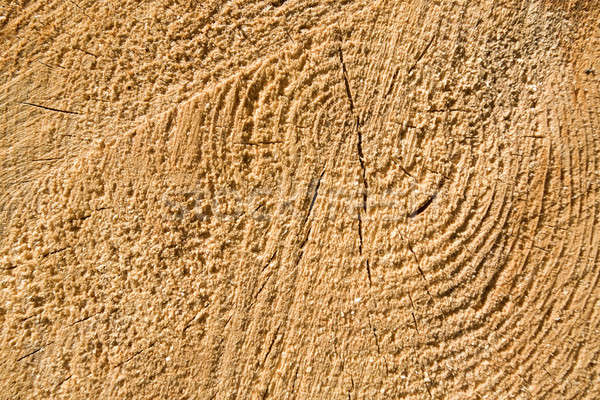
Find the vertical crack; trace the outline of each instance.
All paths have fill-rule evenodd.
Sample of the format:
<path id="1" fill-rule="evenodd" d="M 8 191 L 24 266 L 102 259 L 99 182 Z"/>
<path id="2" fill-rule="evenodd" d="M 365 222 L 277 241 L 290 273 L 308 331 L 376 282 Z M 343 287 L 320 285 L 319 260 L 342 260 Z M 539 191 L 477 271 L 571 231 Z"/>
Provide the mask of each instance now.
<path id="1" fill-rule="evenodd" d="M 362 219 L 360 210 L 358 210 L 357 215 L 358 221 L 358 225 L 359 245 L 359 254 L 362 255 L 363 244 L 362 229 Z"/>
<path id="2" fill-rule="evenodd" d="M 350 111 L 354 114 L 354 104 L 352 96 L 349 82 L 347 69 L 343 58 L 343 53 L 341 47 L 338 48 L 338 52 L 340 63 L 342 68 L 342 72 L 345 85 L 346 92 L 349 102 L 350 107 Z"/>
<path id="3" fill-rule="evenodd" d="M 427 44 L 423 50 L 417 57 L 413 64 L 412 65 L 408 70 L 407 75 L 411 75 L 410 74 L 415 68 L 419 62 L 430 48 L 435 38 L 435 35 L 432 35 L 432 36 Z"/>
<path id="4" fill-rule="evenodd" d="M 381 352 L 378 338 L 377 333 L 375 328 L 372 324 L 371 320 L 371 316 L 369 314 L 369 327 L 371 328 L 375 341 L 378 353 L 379 354 L 381 354 Z"/>
<path id="5" fill-rule="evenodd" d="M 278 337 L 278 333 L 280 329 L 282 324 L 278 324 L 280 325 L 277 327 L 270 344 L 268 349 L 264 357 L 262 364 L 264 366 L 266 362 L 269 355 L 270 354 L 274 344 Z"/>
<path id="6" fill-rule="evenodd" d="M 375 327 L 372 323 L 371 320 L 371 316 L 369 313 L 368 318 L 369 326 L 372 331 L 374 337 L 377 350 L 378 354 L 383 360 L 386 371 L 386 373 L 389 373 L 389 369 L 385 355 L 381 353 L 381 349 L 379 339 L 376 328 Z"/>
<path id="7" fill-rule="evenodd" d="M 362 145 L 362 135 L 359 124 L 359 119 L 360 118 L 356 117 L 357 144 L 357 149 L 359 161 L 361 167 L 363 188 L 363 211 L 366 212 L 367 210 L 367 201 L 368 185 L 366 177 L 366 169 Z"/>
<path id="8" fill-rule="evenodd" d="M 418 328 L 417 320 L 415 314 L 416 309 L 410 291 L 408 293 L 412 309 L 411 312 L 415 328 L 416 331 L 419 336 L 420 334 L 420 332 Z"/>
<path id="9" fill-rule="evenodd" d="M 335 355 L 341 362 L 341 372 L 346 374 L 350 377 L 351 385 L 347 392 L 348 398 L 351 399 L 351 393 L 355 391 L 355 383 L 354 378 L 352 373 L 346 371 L 345 366 L 346 362 L 344 354 L 338 349 L 338 343 L 336 335 L 334 332 L 331 332 L 332 338 L 333 350 Z M 337 333 L 337 324 L 333 324 L 335 325 L 335 330 Z"/>
<path id="10" fill-rule="evenodd" d="M 416 355 L 415 350 L 413 346 L 413 355 L 418 361 L 419 366 L 421 370 L 422 375 L 424 379 L 424 385 L 428 393 L 430 398 L 433 399 L 431 391 L 428 384 L 428 378 L 424 368 L 421 360 Z M 414 327 L 418 335 L 421 336 L 421 334 L 418 328 L 417 321 L 415 314 L 416 309 L 410 291 L 408 293 L 412 309 L 411 312 L 414 324 Z"/>
<path id="11" fill-rule="evenodd" d="M 410 243 L 410 242 L 406 241 L 409 250 L 412 254 L 416 262 L 417 266 L 417 268 L 421 276 L 425 283 L 425 290 L 430 298 L 432 301 L 433 299 L 428 287 L 428 282 L 426 277 L 420 265 L 420 264 L 419 260 Z"/>
<path id="12" fill-rule="evenodd" d="M 309 218 L 312 212 L 315 203 L 318 196 L 318 194 L 322 179 L 325 173 L 325 167 L 323 167 L 323 169 L 317 181 L 313 195 L 307 214 L 304 221 L 304 225 L 305 225 Z"/>
<path id="13" fill-rule="evenodd" d="M 339 62 L 341 66 L 343 79 L 350 110 L 355 119 L 355 127 L 357 135 L 357 152 L 359 163 L 361 168 L 362 190 L 362 211 L 358 210 L 358 224 L 359 246 L 359 254 L 362 256 L 364 244 L 363 239 L 363 229 L 361 212 L 367 213 L 368 193 L 368 185 L 366 177 L 366 170 L 365 159 L 363 149 L 362 133 L 360 129 L 360 117 L 355 112 L 354 102 L 348 76 L 348 71 L 345 64 L 341 45 L 338 49 Z M 370 286 L 372 285 L 372 281 L 369 261 L 367 257 L 366 264 L 367 274 Z"/>
<path id="14" fill-rule="evenodd" d="M 372 282 L 371 271 L 369 261 L 369 260 L 367 257 L 366 263 L 366 267 L 369 283 L 370 286 L 372 286 Z"/>

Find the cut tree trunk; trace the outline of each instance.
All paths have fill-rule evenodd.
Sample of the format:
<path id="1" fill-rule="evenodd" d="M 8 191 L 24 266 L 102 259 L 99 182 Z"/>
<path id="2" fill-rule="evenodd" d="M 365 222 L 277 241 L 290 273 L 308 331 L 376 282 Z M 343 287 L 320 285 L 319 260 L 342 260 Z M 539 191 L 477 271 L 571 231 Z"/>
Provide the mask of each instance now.
<path id="1" fill-rule="evenodd" d="M 351 399 L 600 399 L 600 267 L 598 254 L 600 242 L 600 8 L 595 1 L 247 1 L 168 4 L 153 2 L 33 1 L 4 5 L 0 22 L 0 129 L 0 398 Z"/>

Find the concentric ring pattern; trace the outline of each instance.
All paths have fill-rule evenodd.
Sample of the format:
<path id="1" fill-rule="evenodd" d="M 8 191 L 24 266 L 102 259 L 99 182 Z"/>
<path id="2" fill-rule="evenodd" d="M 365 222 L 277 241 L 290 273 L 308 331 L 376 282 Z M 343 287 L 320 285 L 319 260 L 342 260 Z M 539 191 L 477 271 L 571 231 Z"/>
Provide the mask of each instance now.
<path id="1" fill-rule="evenodd" d="M 200 72 L 190 73 L 173 104 L 161 105 L 150 95 L 158 88 L 143 87 L 151 104 L 123 123 L 113 118 L 114 103 L 94 119 L 84 91 L 75 84 L 63 90 L 82 96 L 77 115 L 50 108 L 53 98 L 7 103 L 15 116 L 35 118 L 27 130 L 4 123 L 6 180 L 1 195 L 0 362 L 1 398 L 45 398 L 362 399 L 599 398 L 599 310 L 598 222 L 600 129 L 598 6 L 591 2 L 428 2 L 316 2 L 290 1 L 232 3 L 203 9 L 203 23 L 180 38 L 171 26 L 172 40 L 181 46 L 181 59 Z M 74 130 L 72 138 L 44 144 L 66 157 L 41 167 L 27 157 L 35 127 L 48 120 L 53 132 Z M 192 60 L 186 46 L 202 31 L 205 61 Z M 17 74 L 3 85 L 20 93 L 27 75 Z M 126 97 L 119 102 L 128 110 L 135 105 Z M 36 83 L 37 93 L 55 90 Z M 139 76 L 154 76 L 140 66 Z"/>

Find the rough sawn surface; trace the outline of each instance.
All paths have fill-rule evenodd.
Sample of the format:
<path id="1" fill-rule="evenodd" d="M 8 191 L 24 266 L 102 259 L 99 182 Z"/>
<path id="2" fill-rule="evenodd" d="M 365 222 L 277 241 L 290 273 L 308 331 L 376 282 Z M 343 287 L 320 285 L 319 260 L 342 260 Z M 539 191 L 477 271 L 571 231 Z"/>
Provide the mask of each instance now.
<path id="1" fill-rule="evenodd" d="M 595 1 L 309 1 L 69 1 L 0 1 L 0 399 L 600 399 L 600 220 L 600 8 Z"/>

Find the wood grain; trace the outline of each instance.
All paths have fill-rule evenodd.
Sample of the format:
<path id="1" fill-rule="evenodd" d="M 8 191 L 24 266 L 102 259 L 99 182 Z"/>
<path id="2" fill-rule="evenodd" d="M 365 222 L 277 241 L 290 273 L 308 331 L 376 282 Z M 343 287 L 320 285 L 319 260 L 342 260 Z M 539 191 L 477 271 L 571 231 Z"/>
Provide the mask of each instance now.
<path id="1" fill-rule="evenodd" d="M 36 1 L 3 3 L 0 9 L 0 147 L 0 398 L 360 399 L 600 399 L 599 226 L 600 78 L 600 8 L 593 1 L 319 1 L 109 2 Z"/>

